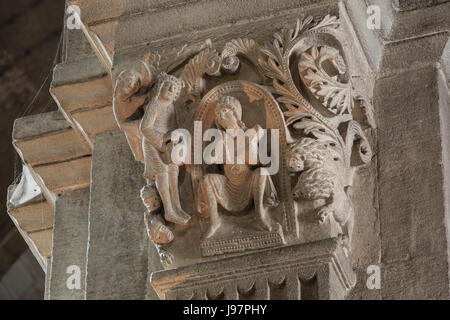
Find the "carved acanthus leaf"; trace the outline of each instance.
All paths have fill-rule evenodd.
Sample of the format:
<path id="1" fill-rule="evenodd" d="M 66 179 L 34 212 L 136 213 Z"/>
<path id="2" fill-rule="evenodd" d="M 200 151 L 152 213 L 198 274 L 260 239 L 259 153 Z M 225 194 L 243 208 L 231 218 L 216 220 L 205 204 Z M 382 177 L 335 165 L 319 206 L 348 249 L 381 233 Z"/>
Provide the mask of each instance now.
<path id="1" fill-rule="evenodd" d="M 335 28 L 339 27 L 339 21 L 337 17 L 336 16 L 326 15 L 317 25 L 312 27 L 310 30 L 315 30 L 327 27 L 330 28 Z"/>
<path id="2" fill-rule="evenodd" d="M 218 54 L 216 50 L 210 48 L 206 48 L 189 61 L 189 62 L 184 68 L 182 72 L 181 77 L 185 84 L 188 88 L 190 94 L 197 95 L 201 93 L 204 89 L 204 83 L 203 76 L 206 74 L 213 76 L 218 75 L 220 71 L 221 65 L 221 59 Z"/>
<path id="3" fill-rule="evenodd" d="M 266 77 L 272 78 L 275 91 L 279 96 L 277 100 L 285 105 L 289 110 L 284 114 L 287 118 L 287 123 L 291 124 L 306 114 L 314 121 L 325 127 L 332 135 L 338 146 L 345 152 L 346 148 L 345 143 L 337 129 L 337 124 L 333 121 L 325 117 L 313 107 L 299 91 L 292 77 L 290 69 L 290 59 L 292 54 L 305 52 L 311 46 L 308 40 L 304 37 L 310 30 L 315 32 L 323 28 L 336 27 L 337 19 L 334 17 L 326 16 L 317 26 L 310 27 L 313 18 L 309 17 L 302 21 L 298 20 L 295 29 L 285 29 L 280 32 L 275 34 L 273 42 L 267 45 L 266 48 L 261 50 L 267 57 L 267 61 L 262 59 L 259 62 L 264 71 Z"/>
<path id="4" fill-rule="evenodd" d="M 260 50 L 261 46 L 255 41 L 251 39 L 243 38 L 240 38 L 232 40 L 226 44 L 221 54 L 223 61 L 223 68 L 228 71 L 232 73 L 236 72 L 239 66 L 239 60 L 238 55 L 243 55 L 248 59 L 256 66 L 258 66 L 258 60 L 261 56 Z"/>
<path id="5" fill-rule="evenodd" d="M 338 70 L 339 74 L 343 74 L 347 71 L 345 64 L 337 49 L 324 46 L 319 49 L 316 47 L 311 48 L 311 54 L 305 53 L 301 54 L 301 59 L 299 63 L 299 69 L 302 80 L 315 97 L 321 100 L 323 105 L 331 112 L 335 114 L 352 113 L 353 107 L 352 87 L 350 83 L 342 83 L 338 81 L 338 76 L 330 76 L 324 69 L 322 64 L 327 60 Z"/>
<path id="6" fill-rule="evenodd" d="M 375 127 L 375 123 L 372 104 L 370 103 L 369 98 L 360 92 L 354 89 L 352 81 L 346 83 L 340 82 L 337 75 L 331 76 L 325 69 L 323 64 L 328 61 L 337 71 L 340 76 L 347 72 L 347 68 L 344 60 L 337 49 L 327 46 L 323 46 L 319 48 L 314 46 L 311 50 L 311 53 L 304 52 L 301 56 L 298 67 L 301 78 L 305 85 L 318 100 L 331 112 L 338 115 L 347 114 L 352 114 L 355 100 L 360 101 L 360 105 L 366 117 L 368 123 L 370 127 Z"/>

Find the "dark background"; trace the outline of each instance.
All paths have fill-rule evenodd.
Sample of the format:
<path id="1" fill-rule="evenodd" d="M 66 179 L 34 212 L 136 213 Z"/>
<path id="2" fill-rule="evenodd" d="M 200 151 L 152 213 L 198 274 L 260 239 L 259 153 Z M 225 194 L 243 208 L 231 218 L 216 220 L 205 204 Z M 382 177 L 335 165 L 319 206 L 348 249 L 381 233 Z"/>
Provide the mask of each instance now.
<path id="1" fill-rule="evenodd" d="M 11 145 L 11 136 L 14 120 L 26 114 L 33 114 L 57 110 L 57 106 L 49 94 L 49 85 L 51 81 L 53 66 L 58 49 L 63 23 L 65 0 L 0 0 L 0 181 L 0 299 L 43 299 L 44 281 L 44 273 L 29 251 L 24 241 L 7 214 L 6 207 L 7 188 L 21 172 L 21 162 Z"/>

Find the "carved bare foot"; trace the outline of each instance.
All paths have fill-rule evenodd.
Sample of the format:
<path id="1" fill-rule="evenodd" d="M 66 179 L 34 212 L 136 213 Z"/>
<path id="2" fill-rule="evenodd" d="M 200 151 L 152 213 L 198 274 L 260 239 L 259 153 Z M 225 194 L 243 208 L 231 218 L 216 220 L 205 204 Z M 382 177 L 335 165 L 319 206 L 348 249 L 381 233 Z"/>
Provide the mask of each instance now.
<path id="1" fill-rule="evenodd" d="M 169 243 L 173 240 L 174 236 L 171 230 L 166 226 L 163 223 L 160 219 L 155 218 L 150 222 L 149 229 L 149 234 L 153 242 L 157 244 L 165 244 Z"/>
<path id="2" fill-rule="evenodd" d="M 278 222 L 274 219 L 272 218 L 268 212 L 266 212 L 260 215 L 262 223 L 263 223 L 266 229 L 270 232 L 271 232 L 278 229 Z"/>
<path id="3" fill-rule="evenodd" d="M 221 223 L 220 221 L 216 223 L 211 223 L 210 227 L 205 237 L 208 238 L 212 237 L 214 235 L 221 225 Z"/>
<path id="4" fill-rule="evenodd" d="M 317 217 L 318 221 L 321 223 L 323 223 L 326 219 L 332 212 L 332 210 L 329 206 L 325 206 L 318 210 Z"/>
<path id="5" fill-rule="evenodd" d="M 166 220 L 173 223 L 182 225 L 186 225 L 190 222 L 191 216 L 179 208 L 177 211 L 171 210 L 166 210 L 165 213 L 165 220 Z"/>

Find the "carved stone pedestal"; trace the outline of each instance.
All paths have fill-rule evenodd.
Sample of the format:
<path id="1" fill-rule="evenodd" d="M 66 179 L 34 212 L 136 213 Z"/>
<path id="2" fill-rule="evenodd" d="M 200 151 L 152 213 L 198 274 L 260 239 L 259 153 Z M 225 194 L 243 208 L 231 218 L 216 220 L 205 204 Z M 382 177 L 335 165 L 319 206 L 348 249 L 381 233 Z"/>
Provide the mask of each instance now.
<path id="1" fill-rule="evenodd" d="M 356 281 L 356 277 L 345 255 L 341 246 L 336 239 L 328 239 L 315 242 L 265 250 L 236 257 L 209 262 L 163 271 L 154 272 L 151 277 L 151 284 L 161 299 L 177 299 L 238 300 L 269 299 L 274 300 L 283 299 L 296 300 L 319 299 L 344 299 L 346 294 L 354 285 Z"/>

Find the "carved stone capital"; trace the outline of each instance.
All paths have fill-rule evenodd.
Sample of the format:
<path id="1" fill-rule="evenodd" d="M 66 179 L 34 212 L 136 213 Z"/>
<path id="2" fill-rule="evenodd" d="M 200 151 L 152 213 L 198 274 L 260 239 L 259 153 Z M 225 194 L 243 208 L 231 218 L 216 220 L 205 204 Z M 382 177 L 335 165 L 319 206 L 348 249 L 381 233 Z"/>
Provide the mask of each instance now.
<path id="1" fill-rule="evenodd" d="M 317 286 L 315 294 L 325 297 L 321 286 L 339 286 L 332 294 L 342 298 L 355 281 L 347 258 L 351 258 L 355 212 L 352 201 L 353 180 L 358 168 L 369 164 L 372 158 L 371 146 L 367 135 L 375 125 L 370 99 L 357 79 L 339 20 L 333 16 L 327 15 L 317 22 L 311 17 L 298 21 L 294 28 L 277 31 L 265 45 L 252 39 L 236 38 L 217 48 L 210 40 L 182 48 L 175 57 L 161 53 L 150 53 L 135 62 L 130 61 L 117 68 L 113 107 L 119 127 L 124 131 L 137 160 L 145 164 L 144 178 L 148 181 L 140 196 L 147 208 L 146 218 L 148 234 L 153 241 L 165 267 L 179 269 L 154 274 L 152 283 L 161 297 L 172 298 L 238 297 L 256 289 L 258 298 L 270 298 L 269 286 L 297 287 L 284 293 L 286 297 L 301 298 L 302 283 L 307 287 L 313 276 Z M 228 277 L 227 264 L 234 261 L 242 274 L 232 276 L 233 281 L 219 280 L 220 285 L 208 286 L 208 277 Z M 265 258 L 283 256 L 279 265 L 266 262 L 247 270 L 243 267 L 254 258 L 256 249 Z M 274 270 L 268 278 L 260 278 L 257 270 Z M 311 261 L 299 254 L 310 250 Z M 236 288 L 237 282 L 249 284 L 241 288 Z M 320 245 L 310 242 L 321 240 Z M 239 143 L 239 133 L 244 137 Z"/>

